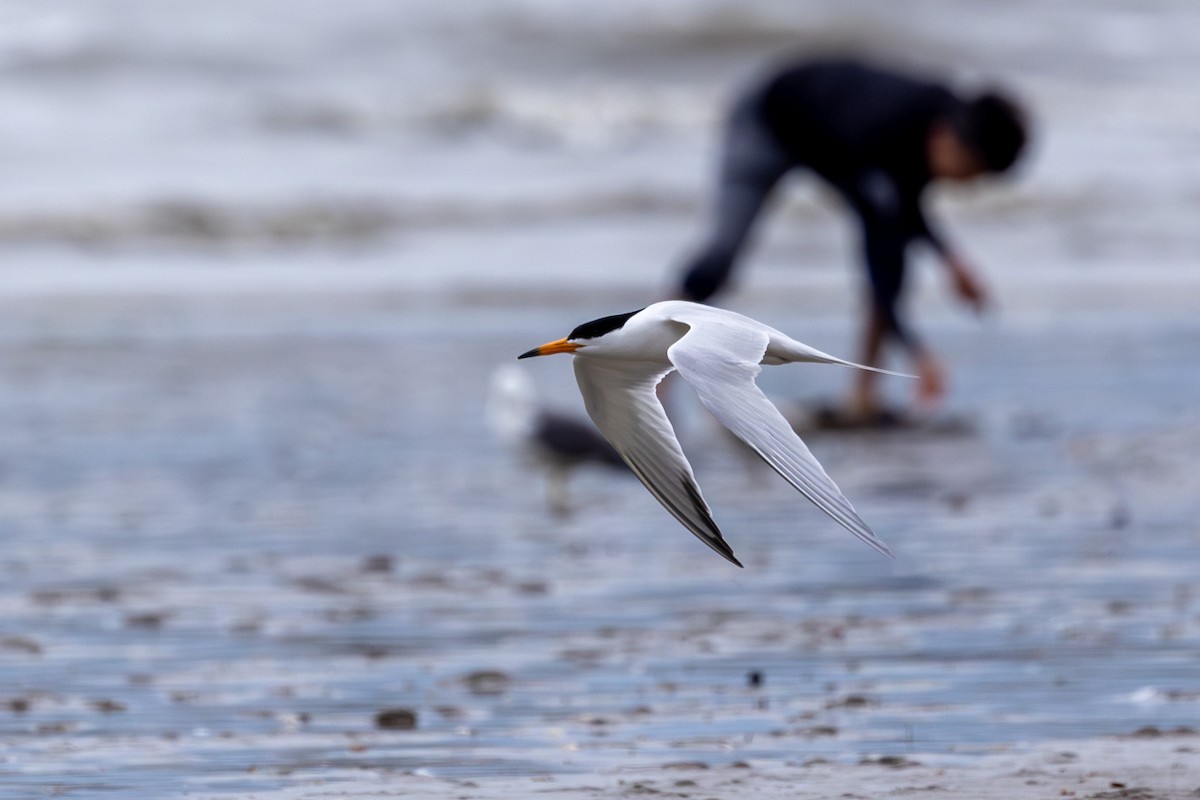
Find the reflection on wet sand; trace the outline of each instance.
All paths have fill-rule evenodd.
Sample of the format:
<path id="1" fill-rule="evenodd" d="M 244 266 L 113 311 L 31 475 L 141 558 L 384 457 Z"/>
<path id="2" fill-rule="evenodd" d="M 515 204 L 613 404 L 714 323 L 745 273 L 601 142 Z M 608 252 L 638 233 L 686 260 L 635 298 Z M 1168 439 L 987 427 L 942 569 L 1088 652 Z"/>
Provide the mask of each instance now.
<path id="1" fill-rule="evenodd" d="M 1196 573 L 1195 527 L 1194 418 L 1142 390 L 1173 385 L 1176 339 L 1138 328 L 1083 330 L 1097 345 L 1084 351 L 1068 335 L 1072 380 L 1062 380 L 1063 351 L 1006 341 L 1026 358 L 991 369 L 966 391 L 979 409 L 972 435 L 928 437 L 908 431 L 816 435 L 811 445 L 895 545 L 895 565 L 852 546 L 784 486 L 759 480 L 699 416 L 689 431 L 697 468 L 748 568 L 726 570 L 625 477 L 581 472 L 574 488 L 582 511 L 564 520 L 546 515 L 540 490 L 492 437 L 481 414 L 491 367 L 561 315 L 551 310 L 479 320 L 468 307 L 394 315 L 363 298 L 361 312 L 264 304 L 234 324 L 202 303 L 167 319 L 115 300 L 93 302 L 88 331 L 54 342 L 37 325 L 5 331 L 3 364 L 5 553 L 4 740 L 26 790 L 265 791 L 342 778 L 419 773 L 451 781 L 472 776 L 602 773 L 676 762 L 726 770 L 736 764 L 903 759 L 938 765 L 1025 741 L 1124 734 L 1153 726 L 1185 741 L 1195 715 Z M 1136 380 L 1093 399 L 1091 387 L 1107 380 L 1116 343 L 1141 368 Z M 59 302 L 47 299 L 15 317 L 52 326 Z M 1035 403 L 1018 388 L 1023 382 L 1046 387 Z"/>

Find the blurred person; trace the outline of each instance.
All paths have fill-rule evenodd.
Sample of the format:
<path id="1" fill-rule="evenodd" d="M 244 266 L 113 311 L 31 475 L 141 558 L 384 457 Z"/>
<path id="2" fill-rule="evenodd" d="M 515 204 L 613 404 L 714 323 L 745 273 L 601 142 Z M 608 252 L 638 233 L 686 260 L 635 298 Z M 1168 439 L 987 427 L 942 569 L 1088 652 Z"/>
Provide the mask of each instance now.
<path id="1" fill-rule="evenodd" d="M 924 409 L 934 408 L 945 394 L 944 370 L 938 357 L 916 334 L 900 313 L 909 244 L 920 240 L 932 247 L 945 267 L 956 296 L 978 313 L 989 304 L 988 292 L 967 260 L 931 224 L 922 206 L 923 191 L 933 180 L 961 183 L 1010 170 L 1023 152 L 1027 136 L 1024 110 L 996 90 L 965 97 L 937 81 L 846 58 L 790 62 L 757 81 L 736 99 L 726 121 L 711 235 L 681 272 L 678 295 L 703 303 L 726 286 L 762 207 L 781 177 L 795 169 L 808 169 L 835 190 L 857 217 L 861 229 L 862 255 L 869 286 L 868 312 L 864 315 L 858 361 L 881 367 L 885 341 L 891 339 L 909 355 L 918 378 L 917 405 Z M 880 407 L 878 374 L 860 371 L 855 375 L 843 421 L 866 424 L 894 418 Z"/>

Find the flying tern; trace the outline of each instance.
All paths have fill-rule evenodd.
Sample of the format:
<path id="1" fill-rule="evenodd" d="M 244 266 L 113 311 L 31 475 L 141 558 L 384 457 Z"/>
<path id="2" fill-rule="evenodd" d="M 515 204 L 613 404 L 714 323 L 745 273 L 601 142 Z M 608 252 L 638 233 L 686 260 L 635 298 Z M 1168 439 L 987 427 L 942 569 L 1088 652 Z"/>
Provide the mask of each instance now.
<path id="1" fill-rule="evenodd" d="M 716 524 L 656 392 L 656 385 L 674 369 L 692 386 L 707 409 L 789 483 L 850 532 L 883 554 L 892 553 L 873 533 L 792 428 L 754 382 L 762 366 L 801 362 L 827 363 L 884 372 L 823 353 L 757 321 L 731 311 L 685 301 L 663 301 L 636 311 L 599 318 L 577 326 L 568 336 L 525 352 L 518 359 L 571 352 L 577 381 L 589 416 L 654 497 L 685 527 L 721 556 L 742 567 Z"/>

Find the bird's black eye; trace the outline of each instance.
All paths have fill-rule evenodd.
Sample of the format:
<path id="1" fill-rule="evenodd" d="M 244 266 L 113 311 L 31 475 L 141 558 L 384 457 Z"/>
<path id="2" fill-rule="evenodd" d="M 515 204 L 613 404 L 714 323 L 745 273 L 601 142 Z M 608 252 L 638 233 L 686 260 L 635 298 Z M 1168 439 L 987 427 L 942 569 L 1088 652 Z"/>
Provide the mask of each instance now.
<path id="1" fill-rule="evenodd" d="M 576 327 L 566 339 L 573 341 L 594 339 L 623 327 L 626 321 L 644 309 L 637 310 L 625 313 L 603 317 L 582 324 Z"/>

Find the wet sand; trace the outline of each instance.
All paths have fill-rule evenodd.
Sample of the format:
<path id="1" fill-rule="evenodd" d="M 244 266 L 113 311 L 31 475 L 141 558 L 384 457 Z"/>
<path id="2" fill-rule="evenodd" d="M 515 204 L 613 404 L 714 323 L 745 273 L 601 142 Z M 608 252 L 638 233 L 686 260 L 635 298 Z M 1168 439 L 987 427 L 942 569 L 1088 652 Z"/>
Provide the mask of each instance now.
<path id="1" fill-rule="evenodd" d="M 489 0 L 488 11 L 442 2 L 295 5 L 284 0 L 124 1 L 122 14 L 82 1 L 10 4 L 0 45 L 5 177 L 0 197 L 0 797 L 159 798 L 541 797 L 1186 798 L 1200 789 L 1200 470 L 1200 344 L 1194 2 L 980 4 L 923 0 L 899 15 L 885 3 L 577 3 Z M 779 50 L 850 48 L 975 79 L 998 78 L 1030 101 L 1037 128 L 1032 158 L 1016 182 L 930 198 L 996 292 L 997 309 L 981 321 L 952 310 L 928 261 L 916 263 L 918 326 L 949 361 L 953 395 L 943 415 L 911 431 L 811 435 L 810 446 L 897 557 L 892 562 L 862 546 L 737 448 L 692 405 L 677 405 L 682 435 L 718 521 L 746 569 L 737 571 L 688 535 L 628 476 L 587 470 L 571 478 L 572 516 L 547 514 L 545 480 L 496 441 L 482 413 L 491 370 L 592 317 L 637 308 L 667 291 L 672 269 L 701 234 L 721 106 L 734 87 Z M 781 202 L 728 303 L 833 354 L 853 355 L 855 233 L 820 191 L 802 181 Z M 830 367 L 766 369 L 761 385 L 789 411 L 835 400 L 848 376 Z M 568 362 L 546 358 L 525 366 L 550 405 L 581 413 Z"/>
<path id="2" fill-rule="evenodd" d="M 318 783 L 305 788 L 249 795 L 266 798 L 319 798 L 386 797 L 461 798 L 567 797 L 591 799 L 640 797 L 793 799 L 902 797 L 929 800 L 956 798 L 987 800 L 1078 798 L 1085 800 L 1182 800 L 1195 797 L 1200 780 L 1200 753 L 1195 736 L 1141 735 L 1136 738 L 1056 742 L 1008 754 L 985 756 L 966 764 L 929 763 L 919 755 L 866 758 L 856 763 L 832 763 L 816 758 L 804 763 L 764 764 L 741 761 L 715 769 L 703 761 L 684 761 L 578 777 L 557 775 L 517 778 L 447 780 L 420 775 L 351 777 L 341 786 Z"/>
<path id="3" fill-rule="evenodd" d="M 1200 619 L 1196 374 L 1189 368 L 1200 331 L 1187 315 L 1112 314 L 1102 304 L 1045 320 L 1034 306 L 982 332 L 935 310 L 927 320 L 957 366 L 953 414 L 968 430 L 810 436 L 810 446 L 898 556 L 891 562 L 857 543 L 765 470 L 754 468 L 698 411 L 683 409 L 680 428 L 718 520 L 747 569 L 735 570 L 686 534 L 626 475 L 583 471 L 570 482 L 576 513 L 565 519 L 547 514 L 543 480 L 494 440 L 481 414 L 490 369 L 588 315 L 590 302 L 477 306 L 444 297 L 348 291 L 72 295 L 53 292 L 7 300 L 0 332 L 4 632 L 0 636 L 2 796 L 253 797 L 745 796 L 1184 797 L 1197 789 Z M 782 406 L 836 396 L 845 373 L 816 367 L 767 370 L 762 383 Z M 743 308 L 834 352 L 845 320 L 748 300 Z M 546 359 L 530 371 L 550 404 L 578 411 L 567 360 Z"/>

